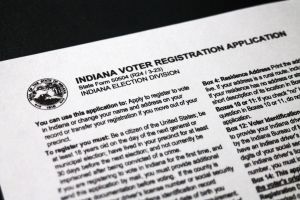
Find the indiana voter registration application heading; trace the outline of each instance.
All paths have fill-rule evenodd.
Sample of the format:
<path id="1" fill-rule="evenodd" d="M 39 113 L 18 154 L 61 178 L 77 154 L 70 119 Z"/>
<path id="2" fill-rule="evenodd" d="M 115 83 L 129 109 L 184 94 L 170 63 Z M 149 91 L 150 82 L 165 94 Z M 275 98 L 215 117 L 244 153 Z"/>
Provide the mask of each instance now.
<path id="1" fill-rule="evenodd" d="M 188 200 L 196 199 L 211 200 L 292 200 L 300 199 L 300 12 L 300 1 L 288 1 L 259 6 L 152 30 L 6 61 L 0 62 L 0 82 L 2 86 L 0 105 L 0 182 L 5 200 L 96 200 L 101 199 L 124 200 L 139 199 L 156 200 L 165 199 Z"/>

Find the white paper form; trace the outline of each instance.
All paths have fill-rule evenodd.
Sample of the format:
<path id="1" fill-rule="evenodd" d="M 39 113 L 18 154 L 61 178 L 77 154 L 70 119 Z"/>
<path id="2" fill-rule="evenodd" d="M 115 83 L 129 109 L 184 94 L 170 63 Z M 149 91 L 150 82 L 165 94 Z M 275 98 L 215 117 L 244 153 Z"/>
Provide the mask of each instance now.
<path id="1" fill-rule="evenodd" d="M 0 180 L 5 200 L 41 200 L 154 199 L 236 199 L 254 200 L 263 199 L 300 199 L 300 78 L 300 4 L 297 0 L 260 6 L 115 38 L 6 61 L 0 63 L 0 85 L 2 85 L 0 105 Z"/>

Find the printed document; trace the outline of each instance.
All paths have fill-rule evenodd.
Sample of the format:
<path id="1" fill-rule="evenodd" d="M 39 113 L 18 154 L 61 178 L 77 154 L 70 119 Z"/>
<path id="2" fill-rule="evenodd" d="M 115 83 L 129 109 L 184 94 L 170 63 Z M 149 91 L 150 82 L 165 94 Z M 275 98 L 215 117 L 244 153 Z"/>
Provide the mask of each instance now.
<path id="1" fill-rule="evenodd" d="M 158 200 L 165 199 L 188 200 L 293 200 L 300 199 L 300 1 L 285 1 L 250 8 L 133 34 L 1 62 L 0 67 L 0 109 L 0 183 L 5 200 L 129 200 L 133 199 Z"/>

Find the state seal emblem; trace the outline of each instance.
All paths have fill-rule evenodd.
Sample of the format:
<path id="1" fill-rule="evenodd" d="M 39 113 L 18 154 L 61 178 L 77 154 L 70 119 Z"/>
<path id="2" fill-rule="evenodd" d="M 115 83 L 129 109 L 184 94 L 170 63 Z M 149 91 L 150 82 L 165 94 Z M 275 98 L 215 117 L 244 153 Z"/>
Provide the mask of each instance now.
<path id="1" fill-rule="evenodd" d="M 45 78 L 36 81 L 29 86 L 27 93 L 27 97 L 29 102 L 35 107 L 39 109 L 45 110 L 49 110 L 54 109 L 60 106 L 66 101 L 68 94 L 67 88 L 66 87 L 62 82 L 55 79 L 49 78 Z"/>

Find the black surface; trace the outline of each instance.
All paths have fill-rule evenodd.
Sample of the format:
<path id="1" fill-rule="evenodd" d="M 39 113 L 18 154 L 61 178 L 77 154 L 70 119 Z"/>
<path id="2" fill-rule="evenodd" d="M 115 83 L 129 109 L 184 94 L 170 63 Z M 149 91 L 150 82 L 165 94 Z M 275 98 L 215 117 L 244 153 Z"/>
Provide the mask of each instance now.
<path id="1" fill-rule="evenodd" d="M 0 60 L 4 60 L 47 51 L 117 36 L 172 24 L 225 12 L 269 2 L 273 2 L 276 0 L 205 0 L 151 0 L 147 1 L 135 0 L 125 0 L 127 1 L 116 0 L 36 0 L 32 2 L 21 0 L 6 1 L 0 0 Z"/>
<path id="2" fill-rule="evenodd" d="M 113 37 L 145 30 L 195 19 L 261 4 L 265 3 L 279 1 L 277 0 L 184 0 L 150 0 L 146 1 L 136 0 L 80 0 L 36 0 L 32 2 L 21 0 L 6 1 L 0 0 L 0 60 L 4 60 L 47 51 Z M 0 200 L 4 200 L 3 199 L 0 187 Z"/>
<path id="3" fill-rule="evenodd" d="M 1 190 L 1 186 L 0 188 L 0 200 L 4 200 L 3 195 Z"/>

